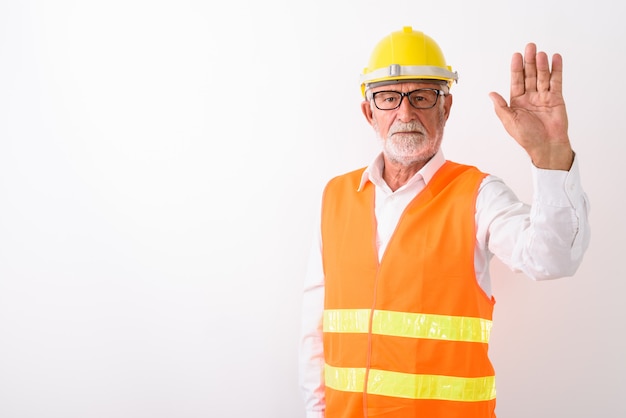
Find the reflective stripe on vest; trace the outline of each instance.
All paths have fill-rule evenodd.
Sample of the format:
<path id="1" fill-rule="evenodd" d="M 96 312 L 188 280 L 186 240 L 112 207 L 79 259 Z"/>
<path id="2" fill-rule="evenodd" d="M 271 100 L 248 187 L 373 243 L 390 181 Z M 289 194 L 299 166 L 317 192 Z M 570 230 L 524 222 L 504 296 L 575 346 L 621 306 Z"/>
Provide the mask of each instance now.
<path id="1" fill-rule="evenodd" d="M 400 312 L 376 310 L 372 317 L 372 333 L 381 335 L 396 336 L 412 338 L 423 338 L 483 343 L 488 344 L 493 321 L 481 318 Z M 324 311 L 323 332 L 354 333 L 369 333 L 370 309 L 335 309 Z"/>
<path id="2" fill-rule="evenodd" d="M 492 400 L 496 398 L 495 377 L 491 376 L 472 378 L 468 378 L 448 376 L 411 374 L 380 370 L 369 369 L 367 393 L 379 395 L 411 399 L 430 399 L 471 402 Z M 325 385 L 336 390 L 351 392 L 362 392 L 364 389 L 366 368 L 343 368 L 335 367 L 325 364 Z"/>

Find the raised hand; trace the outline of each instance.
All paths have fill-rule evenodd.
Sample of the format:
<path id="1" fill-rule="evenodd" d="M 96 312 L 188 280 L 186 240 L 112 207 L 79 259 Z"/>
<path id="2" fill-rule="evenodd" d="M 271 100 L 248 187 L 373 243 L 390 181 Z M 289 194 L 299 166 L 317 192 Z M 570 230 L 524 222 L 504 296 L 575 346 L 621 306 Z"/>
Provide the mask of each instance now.
<path id="1" fill-rule="evenodd" d="M 493 102 L 496 114 L 506 130 L 528 153 L 534 165 L 539 168 L 569 170 L 574 156 L 568 136 L 568 122 L 565 104 L 562 94 L 562 78 L 563 62 L 560 54 L 554 54 L 552 58 L 552 69 L 550 70 L 547 54 L 543 52 L 538 52 L 535 43 L 527 43 L 523 58 L 521 53 L 514 53 L 511 62 L 510 104 L 498 93 L 492 91 L 489 95 Z"/>

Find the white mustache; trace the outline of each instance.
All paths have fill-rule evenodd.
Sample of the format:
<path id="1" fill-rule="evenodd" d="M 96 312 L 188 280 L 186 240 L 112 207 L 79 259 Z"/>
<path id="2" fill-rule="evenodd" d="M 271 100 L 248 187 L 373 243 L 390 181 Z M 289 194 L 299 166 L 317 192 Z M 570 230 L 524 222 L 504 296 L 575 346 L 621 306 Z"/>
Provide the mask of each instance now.
<path id="1" fill-rule="evenodd" d="M 390 128 L 388 134 L 390 136 L 396 133 L 411 132 L 416 132 L 422 134 L 424 133 L 424 128 L 422 124 L 418 122 L 410 122 L 408 123 L 394 123 Z"/>

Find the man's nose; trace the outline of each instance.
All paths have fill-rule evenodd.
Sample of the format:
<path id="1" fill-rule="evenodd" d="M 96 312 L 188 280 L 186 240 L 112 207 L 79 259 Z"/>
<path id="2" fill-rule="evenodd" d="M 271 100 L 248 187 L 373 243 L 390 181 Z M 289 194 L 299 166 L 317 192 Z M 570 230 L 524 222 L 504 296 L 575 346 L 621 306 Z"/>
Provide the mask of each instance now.
<path id="1" fill-rule="evenodd" d="M 403 96 L 400 105 L 397 109 L 398 117 L 404 122 L 409 122 L 415 118 L 416 110 L 410 103 L 409 97 Z"/>

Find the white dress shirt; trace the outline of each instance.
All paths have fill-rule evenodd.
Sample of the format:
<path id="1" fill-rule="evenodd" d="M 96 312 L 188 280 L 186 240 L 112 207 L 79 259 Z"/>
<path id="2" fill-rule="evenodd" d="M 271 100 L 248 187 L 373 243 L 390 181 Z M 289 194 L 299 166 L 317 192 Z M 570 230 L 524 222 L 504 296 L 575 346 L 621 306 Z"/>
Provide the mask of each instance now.
<path id="1" fill-rule="evenodd" d="M 573 275 L 579 266 L 590 239 L 588 219 L 589 203 L 586 195 L 582 189 L 576 156 L 569 171 L 538 169 L 531 164 L 534 192 L 532 206 L 520 201 L 509 187 L 501 179 L 489 174 L 480 185 L 476 203 L 476 232 L 475 267 L 478 283 L 487 295 L 491 296 L 491 283 L 488 264 L 494 255 L 515 272 L 521 272 L 535 280 L 553 279 Z M 299 358 L 300 382 L 308 418 L 323 418 L 325 409 L 323 372 L 324 364 L 321 326 L 324 302 L 324 279 L 321 250 L 321 230 L 319 227 L 314 238 L 304 283 L 302 306 L 302 329 Z M 375 213 L 377 224 L 376 243 L 380 260 L 399 219 L 407 205 L 429 182 L 446 160 L 441 149 L 429 162 L 404 185 L 393 192 L 382 178 L 383 160 L 381 152 L 363 174 L 359 190 L 368 182 L 375 184 Z"/>

